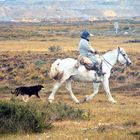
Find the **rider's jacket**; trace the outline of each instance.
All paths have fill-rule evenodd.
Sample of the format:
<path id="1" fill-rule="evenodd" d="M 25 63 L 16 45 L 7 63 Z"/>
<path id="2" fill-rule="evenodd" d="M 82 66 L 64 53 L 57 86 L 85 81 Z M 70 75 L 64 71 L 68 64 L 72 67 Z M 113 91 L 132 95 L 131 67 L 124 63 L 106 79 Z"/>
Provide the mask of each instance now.
<path id="1" fill-rule="evenodd" d="M 80 42 L 79 43 L 79 49 L 80 55 L 84 56 L 90 59 L 93 63 L 94 64 L 96 64 L 97 61 L 94 53 L 95 51 L 95 49 L 91 47 L 90 43 L 88 43 L 90 42 L 85 39 L 81 38 Z"/>
<path id="2" fill-rule="evenodd" d="M 81 38 L 80 42 L 79 43 L 79 49 L 80 55 L 86 56 L 91 55 L 93 55 L 93 52 L 95 52 L 95 49 L 92 48 L 89 42 L 90 41 L 88 41 L 85 39 Z"/>

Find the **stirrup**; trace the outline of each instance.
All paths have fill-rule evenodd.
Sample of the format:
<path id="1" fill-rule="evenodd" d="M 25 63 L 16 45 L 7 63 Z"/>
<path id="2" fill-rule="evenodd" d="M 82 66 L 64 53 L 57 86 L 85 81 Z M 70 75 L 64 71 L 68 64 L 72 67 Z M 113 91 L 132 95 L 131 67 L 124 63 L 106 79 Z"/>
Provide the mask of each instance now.
<path id="1" fill-rule="evenodd" d="M 99 77 L 102 76 L 103 76 L 107 73 L 100 71 L 96 71 L 96 72 Z"/>
<path id="2" fill-rule="evenodd" d="M 95 80 L 92 81 L 95 83 L 101 83 L 102 81 L 103 80 L 99 77 L 101 76 L 98 76 L 97 72 L 95 75 Z M 98 80 L 98 78 L 99 78 L 99 79 Z"/>

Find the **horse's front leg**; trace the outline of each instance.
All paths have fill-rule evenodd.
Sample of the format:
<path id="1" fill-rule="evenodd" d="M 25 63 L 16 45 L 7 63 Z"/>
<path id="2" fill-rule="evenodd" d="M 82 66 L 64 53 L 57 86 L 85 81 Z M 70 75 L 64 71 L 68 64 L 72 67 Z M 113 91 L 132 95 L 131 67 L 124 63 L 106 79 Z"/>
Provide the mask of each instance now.
<path id="1" fill-rule="evenodd" d="M 79 101 L 73 93 L 72 91 L 71 84 L 71 80 L 70 79 L 66 81 L 66 88 L 70 94 L 71 97 L 75 103 L 79 104 Z"/>
<path id="2" fill-rule="evenodd" d="M 109 78 L 108 77 L 104 77 L 103 84 L 104 89 L 107 95 L 109 101 L 113 103 L 117 103 L 116 102 L 113 98 L 110 91 L 109 84 Z"/>
<path id="3" fill-rule="evenodd" d="M 93 94 L 90 95 L 85 98 L 85 102 L 86 101 L 92 100 L 94 96 L 98 93 L 99 89 L 100 83 L 93 83 L 93 87 L 94 91 Z"/>
<path id="4" fill-rule="evenodd" d="M 54 97 L 57 91 L 60 87 L 62 84 L 62 82 L 56 82 L 56 83 L 53 88 L 52 92 L 48 98 L 49 103 L 53 103 L 52 102 L 54 99 Z"/>

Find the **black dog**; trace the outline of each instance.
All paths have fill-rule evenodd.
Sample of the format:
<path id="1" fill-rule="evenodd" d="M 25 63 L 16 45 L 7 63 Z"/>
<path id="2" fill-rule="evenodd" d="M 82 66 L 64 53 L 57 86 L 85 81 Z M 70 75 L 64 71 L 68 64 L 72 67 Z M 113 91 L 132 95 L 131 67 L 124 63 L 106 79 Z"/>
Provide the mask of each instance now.
<path id="1" fill-rule="evenodd" d="M 28 95 L 30 98 L 33 94 L 34 95 L 39 98 L 40 98 L 39 94 L 37 93 L 43 88 L 45 88 L 41 85 L 34 85 L 36 86 L 32 86 L 26 87 L 28 86 L 22 86 L 15 89 L 14 92 L 12 90 L 11 93 L 17 96 L 20 95 Z M 24 100 L 24 97 L 23 100 L 26 102 L 28 102 Z"/>

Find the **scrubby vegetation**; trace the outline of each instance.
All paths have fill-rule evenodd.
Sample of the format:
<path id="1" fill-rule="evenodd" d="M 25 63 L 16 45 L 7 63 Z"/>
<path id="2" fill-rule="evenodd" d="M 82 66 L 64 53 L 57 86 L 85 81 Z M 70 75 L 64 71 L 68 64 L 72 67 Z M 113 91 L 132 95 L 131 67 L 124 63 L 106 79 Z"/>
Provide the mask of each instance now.
<path id="1" fill-rule="evenodd" d="M 50 121 L 51 120 L 82 120 L 80 119 L 84 120 L 88 120 L 90 119 L 90 115 L 91 115 L 89 111 L 86 111 L 79 108 L 75 108 L 65 103 L 59 102 L 60 103 L 53 104 L 49 104 L 47 107 L 47 115 Z"/>
<path id="2" fill-rule="evenodd" d="M 49 52 L 58 52 L 62 50 L 63 49 L 59 46 L 51 46 L 48 48 Z"/>
<path id="3" fill-rule="evenodd" d="M 35 132 L 41 132 L 44 130 L 50 129 L 52 126 L 52 122 L 57 120 L 68 120 L 66 119 L 75 120 L 85 120 L 89 119 L 90 115 L 91 114 L 87 111 L 77 108 L 72 107 L 67 104 L 59 102 L 59 103 L 54 104 L 50 104 L 45 107 L 41 107 L 41 110 L 40 110 L 32 104 L 31 105 L 27 104 L 19 103 L 14 100 L 10 101 L 12 102 L 0 102 L 0 125 L 0 132 L 1 134 L 6 133 L 12 133 Z"/>
<path id="4" fill-rule="evenodd" d="M 66 25 L 36 25 L 28 24 L 24 25 L 16 24 L 12 25 L 8 24 L 0 24 L 0 29 L 1 33 L 0 38 L 0 99 L 7 102 L 1 102 L 1 105 L 4 104 L 14 112 L 13 109 L 18 111 L 16 118 L 19 126 L 19 132 L 13 124 L 14 121 L 10 123 L 12 118 L 8 118 L 10 125 L 7 126 L 5 118 L 0 120 L 1 132 L 10 133 L 14 132 L 15 134 L 0 135 L 0 139 L 5 140 L 12 140 L 10 139 L 18 140 L 25 139 L 32 140 L 36 139 L 40 140 L 47 139 L 61 140 L 64 139 L 69 140 L 73 139 L 78 140 L 84 139 L 91 140 L 89 139 L 102 140 L 125 140 L 123 139 L 131 140 L 140 139 L 140 122 L 139 118 L 140 110 L 140 104 L 139 100 L 140 90 L 140 60 L 139 37 L 140 35 L 139 28 L 140 30 L 139 21 L 134 22 L 128 21 L 124 22 L 120 21 L 120 28 L 117 37 L 113 25 L 114 21 L 96 22 L 97 21 L 88 23 L 87 22 L 74 24 L 70 23 Z M 84 29 L 89 29 L 95 36 L 91 39 L 91 43 L 99 52 L 101 54 L 118 46 L 123 47 L 132 61 L 133 65 L 124 70 L 122 65 L 116 65 L 113 70 L 110 80 L 110 87 L 112 94 L 117 101 L 117 104 L 110 104 L 107 100 L 102 89 L 101 89 L 99 94 L 88 103 L 78 105 L 74 104 L 67 93 L 64 86 L 62 86 L 56 95 L 54 103 L 47 105 L 47 98 L 51 92 L 54 81 L 50 79 L 48 75 L 52 62 L 58 58 L 64 58 L 69 57 L 76 58 L 79 54 L 77 50 L 80 37 L 80 32 Z M 45 93 L 40 93 L 40 96 L 44 98 L 45 102 L 40 101 L 33 97 L 28 101 L 27 105 L 21 101 L 19 97 L 9 102 L 11 96 L 10 95 L 11 90 L 18 86 L 27 85 L 27 86 L 40 83 L 44 85 L 46 89 Z M 92 93 L 92 84 L 88 83 L 76 82 L 72 84 L 73 91 L 79 100 Z M 18 119 L 26 119 L 31 117 L 34 119 L 28 124 L 29 120 L 25 121 L 28 125 L 19 124 L 24 121 L 19 122 Z M 21 132 L 30 132 L 43 131 L 43 133 L 30 133 L 26 134 Z M 25 131 L 21 126 L 28 127 Z M 35 122 L 40 123 L 40 127 L 37 126 Z M 14 126 L 13 132 L 9 126 Z M 25 116 L 20 110 L 27 114 Z M 19 116 L 23 114 L 23 118 Z M 52 129 L 48 129 L 53 125 Z M 61 104 L 57 102 L 62 101 Z M 69 104 L 62 103 L 64 102 Z M 5 124 L 4 126 L 1 123 Z"/>
<path id="5" fill-rule="evenodd" d="M 5 102 L 0 102 L 0 133 L 7 133 L 24 132 L 40 132 L 45 128 L 50 128 L 50 124 L 51 125 L 49 122 L 45 122 L 45 117 L 43 113 L 37 111 L 32 107 L 31 106 L 17 103 Z"/>

